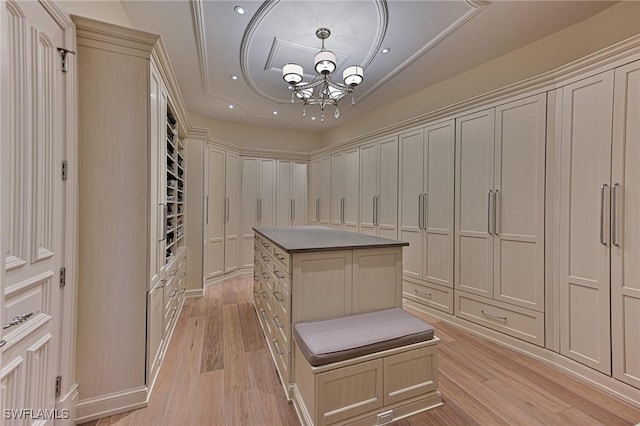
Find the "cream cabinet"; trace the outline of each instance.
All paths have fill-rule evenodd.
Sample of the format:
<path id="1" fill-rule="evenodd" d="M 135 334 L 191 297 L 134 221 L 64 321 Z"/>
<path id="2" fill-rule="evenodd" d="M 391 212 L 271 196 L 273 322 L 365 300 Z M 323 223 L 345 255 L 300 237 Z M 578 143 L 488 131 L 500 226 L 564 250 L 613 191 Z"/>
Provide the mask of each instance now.
<path id="1" fill-rule="evenodd" d="M 186 171 L 182 141 L 183 122 L 178 115 L 180 96 L 168 83 L 171 69 L 159 36 L 74 16 L 77 32 L 77 44 L 79 111 L 79 222 L 78 297 L 76 365 L 79 394 L 77 422 L 145 406 L 181 306 L 184 281 L 176 271 L 187 261 L 184 240 L 185 217 Z"/>
<path id="2" fill-rule="evenodd" d="M 330 226 L 331 175 L 332 174 L 331 165 L 331 156 L 325 156 L 317 159 L 311 160 L 310 165 L 310 183 L 308 205 L 308 223 L 325 226 Z"/>
<path id="3" fill-rule="evenodd" d="M 358 232 L 359 190 L 360 185 L 359 176 L 359 166 L 360 152 L 358 147 L 341 152 L 335 153 L 331 155 L 331 177 L 330 182 L 331 206 L 330 216 L 332 228 Z"/>
<path id="4" fill-rule="evenodd" d="M 298 226 L 306 224 L 307 216 L 306 210 L 307 206 L 307 161 L 284 160 L 278 159 L 276 166 L 276 226 Z"/>
<path id="5" fill-rule="evenodd" d="M 399 207 L 399 240 L 409 242 L 409 246 L 404 248 L 403 259 L 403 276 L 406 281 L 404 288 L 404 298 L 453 314 L 453 265 L 454 167 L 455 125 L 453 119 L 434 125 L 400 134 Z"/>
<path id="6" fill-rule="evenodd" d="M 241 262 L 242 267 L 247 268 L 253 267 L 254 248 L 254 239 L 253 226 L 275 226 L 276 216 L 276 159 L 269 158 L 241 157 L 242 219 L 241 231 L 242 235 Z"/>
<path id="7" fill-rule="evenodd" d="M 367 144 L 360 147 L 360 207 L 359 211 L 360 217 L 360 232 L 392 239 L 396 239 L 398 235 L 397 229 L 398 195 L 398 137 L 394 135 L 390 137 Z"/>
<path id="8" fill-rule="evenodd" d="M 544 345 L 543 321 L 544 303 L 544 235 L 546 94 L 529 97 L 456 119 L 456 182 L 455 186 L 456 206 L 455 290 L 481 297 L 473 299 L 486 304 L 481 310 L 484 324 L 522 338 L 517 327 L 512 332 L 510 323 L 517 321 L 501 311 L 504 307 L 495 301 L 526 308 L 540 334 L 524 338 L 539 345 Z M 455 307 L 455 314 L 474 321 L 458 302 Z"/>
<path id="9" fill-rule="evenodd" d="M 239 197 L 240 167 L 238 154 L 208 144 L 206 148 L 206 163 L 204 180 L 205 184 L 204 257 L 204 281 L 236 270 L 239 266 L 240 237 L 239 232 L 239 208 L 240 202 Z"/>

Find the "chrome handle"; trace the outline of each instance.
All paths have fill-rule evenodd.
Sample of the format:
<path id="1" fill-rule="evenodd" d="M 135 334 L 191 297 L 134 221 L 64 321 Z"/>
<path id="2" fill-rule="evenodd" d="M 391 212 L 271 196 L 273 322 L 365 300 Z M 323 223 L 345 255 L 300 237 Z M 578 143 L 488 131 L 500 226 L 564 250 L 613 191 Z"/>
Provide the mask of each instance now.
<path id="1" fill-rule="evenodd" d="M 176 275 L 178 271 L 176 270 L 172 271 L 169 275 L 171 277 L 175 276 Z"/>
<path id="2" fill-rule="evenodd" d="M 283 275 L 279 274 L 279 271 L 278 270 L 274 270 L 274 274 L 275 274 L 277 278 L 283 279 L 286 277 Z"/>
<path id="3" fill-rule="evenodd" d="M 257 275 L 254 275 L 254 281 L 257 282 L 259 281 L 259 277 L 258 279 Z"/>
<path id="4" fill-rule="evenodd" d="M 318 223 L 319 219 L 319 210 L 320 198 L 316 199 L 316 220 Z"/>
<path id="5" fill-rule="evenodd" d="M 274 339 L 272 342 L 277 354 L 279 355 L 283 355 L 283 353 L 279 348 L 277 342 L 278 344 L 278 341 Z"/>
<path id="6" fill-rule="evenodd" d="M 225 196 L 224 198 L 225 216 L 224 221 L 226 224 L 229 220 L 229 207 L 230 201 L 229 203 L 229 198 Z"/>
<path id="7" fill-rule="evenodd" d="M 265 263 L 269 262 L 269 260 L 267 256 L 263 255 L 262 254 L 262 258 Z"/>
<path id="8" fill-rule="evenodd" d="M 25 314 L 19 315 L 15 317 L 10 321 L 2 327 L 3 330 L 22 323 L 26 321 L 32 316 L 35 314 L 33 312 Z"/>
<path id="9" fill-rule="evenodd" d="M 290 199 L 289 207 L 290 211 L 290 222 L 293 222 L 294 218 L 293 217 L 293 199 Z"/>
<path id="10" fill-rule="evenodd" d="M 264 272 L 261 273 L 263 274 L 261 274 L 263 278 L 264 279 L 268 279 L 268 274 Z"/>
<path id="11" fill-rule="evenodd" d="M 499 191 L 495 189 L 493 197 L 494 198 L 493 203 L 493 229 L 495 236 L 499 235 L 497 224 L 497 211 L 498 213 L 497 204 L 498 201 Z"/>
<path id="12" fill-rule="evenodd" d="M 0 348 L 4 347 L 6 344 L 7 343 L 6 340 L 2 339 L 4 340 L 0 340 Z"/>
<path id="13" fill-rule="evenodd" d="M 263 297 L 263 299 L 266 299 L 264 300 L 268 299 L 268 296 L 267 296 L 265 291 L 263 291 L 265 290 L 261 291 L 261 293 Z"/>
<path id="14" fill-rule="evenodd" d="M 276 253 L 276 257 L 280 260 L 283 261 L 285 260 L 285 256 L 279 255 L 281 254 Z"/>
<path id="15" fill-rule="evenodd" d="M 423 200 L 422 198 L 423 203 L 422 212 L 423 216 L 422 220 L 423 224 L 423 228 L 426 232 L 427 228 L 427 209 L 428 195 L 427 193 L 423 193 Z"/>
<path id="16" fill-rule="evenodd" d="M 492 236 L 491 227 L 491 206 L 492 190 L 489 190 L 487 198 L 487 233 Z"/>
<path id="17" fill-rule="evenodd" d="M 263 247 L 268 248 L 270 247 L 270 244 L 264 242 L 262 243 Z"/>
<path id="18" fill-rule="evenodd" d="M 170 319 L 173 319 L 175 316 L 177 312 L 177 308 L 174 308 L 172 311 L 172 313 L 170 317 Z"/>
<path id="19" fill-rule="evenodd" d="M 180 275 L 180 278 L 184 278 L 182 277 L 186 276 L 186 271 L 184 272 Z"/>
<path id="20" fill-rule="evenodd" d="M 607 246 L 607 242 L 605 241 L 604 228 L 604 213 L 605 193 L 605 189 L 609 186 L 606 184 L 602 184 L 601 187 L 601 195 L 600 199 L 601 203 L 600 214 L 600 240 L 601 244 Z"/>
<path id="21" fill-rule="evenodd" d="M 280 302 L 283 302 L 284 300 L 283 298 L 279 296 L 279 292 L 277 291 L 275 291 L 271 293 L 273 294 L 273 295 L 276 300 Z"/>
<path id="22" fill-rule="evenodd" d="M 416 294 L 416 295 L 425 297 L 430 298 L 431 298 L 432 294 L 430 293 L 426 293 L 421 291 L 417 289 L 414 289 L 414 291 Z"/>
<path id="23" fill-rule="evenodd" d="M 205 195 L 205 206 L 204 204 L 205 210 L 205 225 L 208 225 L 208 195 Z"/>
<path id="24" fill-rule="evenodd" d="M 158 282 L 162 283 L 157 286 L 159 288 L 164 288 L 165 284 L 166 286 L 167 280 L 165 279 L 163 279 Z"/>
<path id="25" fill-rule="evenodd" d="M 168 228 L 167 227 L 167 219 L 168 211 L 167 204 L 163 203 L 158 203 L 160 204 L 158 205 L 162 207 L 162 224 L 163 222 L 162 231 L 162 238 L 157 241 L 161 242 L 166 240 L 166 236 Z"/>
<path id="26" fill-rule="evenodd" d="M 168 297 L 171 298 L 176 296 L 174 295 L 176 295 L 178 291 L 177 289 L 173 289 L 173 290 L 170 296 Z"/>
<path id="27" fill-rule="evenodd" d="M 276 327 L 280 328 L 284 328 L 284 325 L 279 321 L 279 317 L 278 315 L 274 315 L 273 318 L 274 322 L 276 326 Z"/>
<path id="28" fill-rule="evenodd" d="M 256 202 L 256 222 L 259 222 L 259 211 L 260 201 L 257 197 Z"/>
<path id="29" fill-rule="evenodd" d="M 293 215 L 292 222 L 294 222 L 296 218 L 296 201 L 294 198 L 292 201 L 293 211 Z"/>
<path id="30" fill-rule="evenodd" d="M 261 309 L 260 311 L 261 315 L 266 322 L 267 319 L 266 314 L 264 310 L 265 309 Z"/>
<path id="31" fill-rule="evenodd" d="M 507 317 L 497 315 L 487 311 L 483 310 L 481 310 L 481 313 L 486 316 L 489 317 L 506 322 L 507 321 Z"/>
<path id="32" fill-rule="evenodd" d="M 180 292 L 180 294 L 184 294 L 186 290 L 186 287 L 183 287 Z"/>
<path id="33" fill-rule="evenodd" d="M 422 209 L 423 203 L 422 204 L 423 195 L 421 192 L 418 196 L 418 227 L 421 231 L 423 229 L 422 224 L 422 217 L 423 217 L 422 213 Z"/>
<path id="34" fill-rule="evenodd" d="M 612 244 L 617 247 L 621 247 L 620 246 L 617 236 L 617 190 L 620 186 L 620 183 L 615 183 L 612 187 L 612 232 Z"/>
<path id="35" fill-rule="evenodd" d="M 262 200 L 263 199 L 259 198 L 259 214 L 260 222 L 262 222 L 263 218 L 262 204 Z"/>

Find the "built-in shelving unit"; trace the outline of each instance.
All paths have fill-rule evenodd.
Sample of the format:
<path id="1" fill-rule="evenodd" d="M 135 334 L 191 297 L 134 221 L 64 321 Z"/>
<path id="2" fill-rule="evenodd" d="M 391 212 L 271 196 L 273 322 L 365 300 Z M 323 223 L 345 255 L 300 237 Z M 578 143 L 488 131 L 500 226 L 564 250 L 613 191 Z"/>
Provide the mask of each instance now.
<path id="1" fill-rule="evenodd" d="M 178 248 L 184 246 L 184 239 L 185 185 L 184 180 L 185 176 L 184 145 L 178 136 L 177 121 L 169 106 L 167 112 L 166 167 L 166 208 L 167 210 L 165 227 L 166 231 L 166 259 L 168 264 L 172 257 L 176 255 Z"/>

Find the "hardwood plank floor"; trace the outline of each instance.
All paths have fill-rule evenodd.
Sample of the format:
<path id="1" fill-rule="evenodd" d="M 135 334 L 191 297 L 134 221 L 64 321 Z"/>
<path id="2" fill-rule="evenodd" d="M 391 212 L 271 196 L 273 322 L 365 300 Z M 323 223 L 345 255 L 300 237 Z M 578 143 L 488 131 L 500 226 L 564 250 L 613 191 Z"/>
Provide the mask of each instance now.
<path id="1" fill-rule="evenodd" d="M 203 298 L 186 300 L 160 372 L 148 407 L 86 423 L 91 426 L 186 425 L 299 425 L 293 406 L 286 401 L 252 304 L 252 286 L 251 275 L 230 279 L 207 288 Z M 393 423 L 398 426 L 437 425 L 632 425 L 640 423 L 640 410 L 571 377 L 550 366 L 466 332 L 452 325 L 410 309 L 411 313 L 431 322 L 441 340 L 439 347 L 439 377 L 444 406 Z"/>

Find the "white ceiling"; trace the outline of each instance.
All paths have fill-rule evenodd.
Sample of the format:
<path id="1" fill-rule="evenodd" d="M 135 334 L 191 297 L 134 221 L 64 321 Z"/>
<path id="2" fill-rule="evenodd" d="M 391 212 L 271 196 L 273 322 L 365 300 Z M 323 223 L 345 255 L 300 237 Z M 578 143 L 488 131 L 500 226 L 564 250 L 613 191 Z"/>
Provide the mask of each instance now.
<path id="1" fill-rule="evenodd" d="M 587 18 L 614 4 L 608 1 L 513 1 L 483 2 L 472 0 L 425 1 L 375 0 L 342 1 L 274 0 L 265 2 L 252 0 L 126 1 L 121 2 L 134 27 L 161 35 L 165 43 L 188 111 L 221 120 L 322 132 L 372 110 L 386 102 L 393 101 L 504 54 Z M 306 74 L 313 69 L 313 56 L 321 47 L 314 30 L 322 26 L 330 28 L 332 35 L 324 44 L 338 56 L 337 81 L 345 66 L 360 65 L 364 66 L 365 81 L 355 90 L 356 104 L 352 108 L 349 96 L 340 102 L 340 119 L 333 119 L 334 107 L 327 107 L 325 122 L 321 124 L 319 107 L 308 106 L 306 117 L 302 117 L 302 104 L 290 102 L 291 94 L 281 76 L 281 68 L 287 61 L 302 64 Z M 241 5 L 248 11 L 244 16 L 234 13 L 235 5 Z M 387 54 L 380 53 L 385 46 L 392 50 Z"/>

